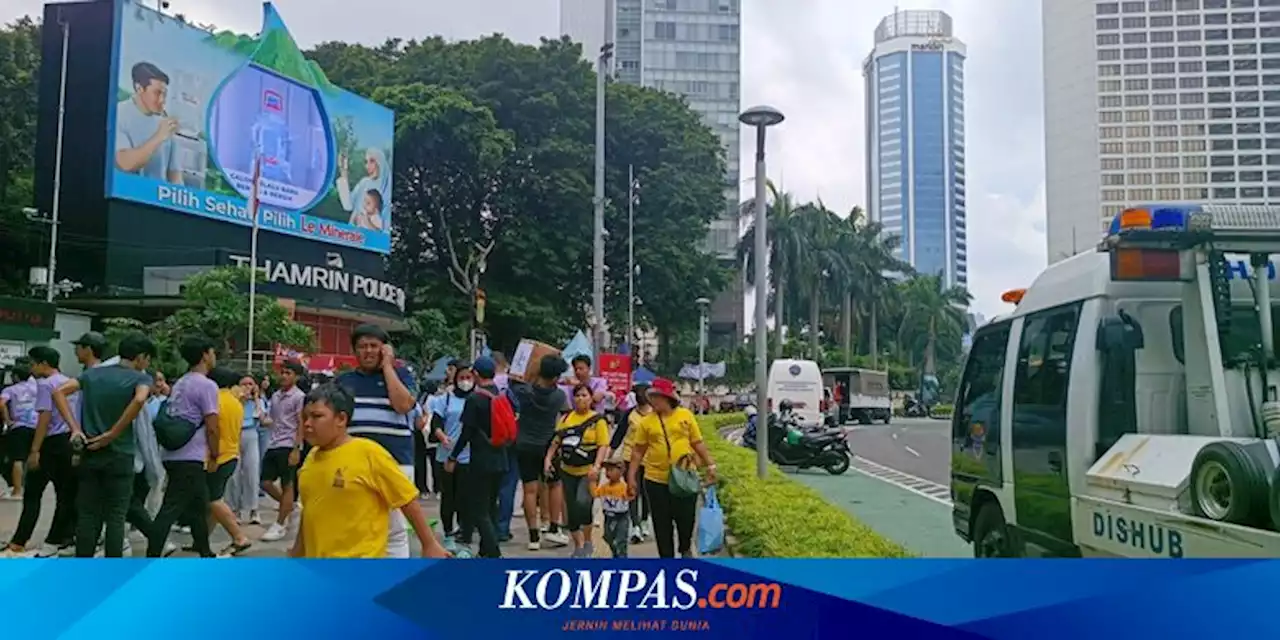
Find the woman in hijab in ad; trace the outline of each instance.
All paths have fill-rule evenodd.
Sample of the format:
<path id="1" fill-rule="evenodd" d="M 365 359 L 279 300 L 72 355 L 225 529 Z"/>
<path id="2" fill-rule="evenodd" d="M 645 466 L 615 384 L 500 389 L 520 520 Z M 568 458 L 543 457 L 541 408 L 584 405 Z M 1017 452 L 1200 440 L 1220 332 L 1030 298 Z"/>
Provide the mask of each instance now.
<path id="1" fill-rule="evenodd" d="M 366 175 L 360 178 L 352 188 L 350 184 L 349 158 L 344 154 L 339 156 L 338 169 L 339 174 L 336 183 L 338 194 L 343 208 L 351 214 L 349 223 L 356 227 L 378 231 L 385 231 L 388 227 L 391 204 L 391 173 L 385 153 L 376 147 L 370 147 L 365 151 L 364 164 Z"/>

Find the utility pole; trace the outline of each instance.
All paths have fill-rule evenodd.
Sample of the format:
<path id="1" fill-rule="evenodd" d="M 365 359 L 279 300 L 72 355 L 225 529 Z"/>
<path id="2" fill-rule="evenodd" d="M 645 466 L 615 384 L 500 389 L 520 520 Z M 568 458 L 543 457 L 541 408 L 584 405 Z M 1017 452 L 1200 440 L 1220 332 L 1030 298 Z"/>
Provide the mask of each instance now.
<path id="1" fill-rule="evenodd" d="M 57 246 L 59 233 L 60 215 L 61 172 L 64 141 L 64 126 L 70 25 L 59 16 L 59 22 L 62 32 L 57 126 L 51 219 L 51 230 L 46 287 L 46 302 L 54 302 L 56 286 Z"/>
<path id="2" fill-rule="evenodd" d="M 597 363 L 604 346 L 605 311 L 604 307 L 605 289 L 605 226 L 604 222 L 605 210 L 605 92 L 614 45 L 613 23 L 614 0 L 605 0 L 604 39 L 597 61 L 596 130 L 594 204 L 593 257 L 593 345 L 596 357 L 592 360 Z"/>
<path id="3" fill-rule="evenodd" d="M 629 164 L 628 169 L 628 303 L 628 332 L 627 341 L 629 352 L 634 353 L 634 343 L 636 339 L 634 314 L 635 308 L 635 286 L 636 268 L 634 254 L 634 206 L 638 204 L 640 184 L 634 173 L 634 166 Z"/>

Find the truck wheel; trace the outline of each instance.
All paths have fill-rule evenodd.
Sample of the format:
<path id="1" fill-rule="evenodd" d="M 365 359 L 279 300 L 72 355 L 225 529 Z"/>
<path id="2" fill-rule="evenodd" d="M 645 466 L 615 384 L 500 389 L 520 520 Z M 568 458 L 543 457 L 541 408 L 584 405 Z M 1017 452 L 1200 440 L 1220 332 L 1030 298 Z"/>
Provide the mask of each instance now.
<path id="1" fill-rule="evenodd" d="M 885 413 L 883 417 L 883 421 L 885 425 L 890 425 L 892 418 L 892 411 Z"/>
<path id="2" fill-rule="evenodd" d="M 1260 513 L 1259 507 L 1265 502 L 1269 487 L 1265 473 L 1256 460 L 1241 446 L 1232 442 L 1215 442 L 1204 447 L 1196 457 L 1192 467 L 1191 480 L 1191 501 L 1195 514 L 1211 520 L 1246 525 L 1253 523 L 1256 515 Z"/>
<path id="3" fill-rule="evenodd" d="M 994 500 L 983 505 L 980 509 L 974 524 L 973 540 L 974 558 L 1007 558 L 1014 557 L 1012 541 L 1001 508 Z"/>
<path id="4" fill-rule="evenodd" d="M 872 422 L 872 418 L 870 412 L 864 411 L 859 413 L 858 418 L 859 424 L 864 425 L 870 425 Z"/>
<path id="5" fill-rule="evenodd" d="M 1270 512 L 1273 530 L 1280 533 L 1280 468 L 1277 468 L 1273 477 L 1272 482 L 1270 500 Z"/>

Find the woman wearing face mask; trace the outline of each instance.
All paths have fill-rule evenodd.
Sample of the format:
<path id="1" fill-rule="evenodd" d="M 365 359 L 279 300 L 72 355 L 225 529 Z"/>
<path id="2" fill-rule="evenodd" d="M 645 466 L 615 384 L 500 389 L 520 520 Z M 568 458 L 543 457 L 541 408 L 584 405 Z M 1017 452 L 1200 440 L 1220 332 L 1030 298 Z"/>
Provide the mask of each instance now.
<path id="1" fill-rule="evenodd" d="M 430 397 L 427 401 L 427 410 L 430 415 L 432 433 L 439 444 L 435 456 L 440 471 L 453 452 L 453 445 L 461 434 L 461 417 L 467 396 L 474 390 L 474 375 L 468 362 L 458 362 L 452 388 L 443 394 Z M 464 483 L 469 469 L 470 457 L 470 445 L 456 456 L 457 465 L 452 472 L 442 472 L 440 479 L 441 498 L 440 519 L 445 536 L 461 544 L 469 544 L 470 530 L 462 516 L 459 487 Z M 459 523 L 455 529 L 455 515 Z"/>

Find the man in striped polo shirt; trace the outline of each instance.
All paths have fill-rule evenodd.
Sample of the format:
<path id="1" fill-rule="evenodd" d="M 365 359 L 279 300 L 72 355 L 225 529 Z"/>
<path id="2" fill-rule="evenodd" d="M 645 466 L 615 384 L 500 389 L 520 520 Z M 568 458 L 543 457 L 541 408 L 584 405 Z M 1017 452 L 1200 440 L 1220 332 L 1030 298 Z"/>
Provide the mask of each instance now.
<path id="1" fill-rule="evenodd" d="M 351 336 L 352 346 L 358 362 L 358 369 L 339 375 L 335 381 L 351 393 L 355 401 L 355 407 L 348 429 L 348 435 L 372 440 L 383 446 L 393 457 L 406 477 L 413 480 L 413 442 L 410 415 L 416 404 L 415 384 L 409 370 L 396 366 L 395 354 L 386 331 L 376 325 L 364 324 L 355 328 Z M 410 552 L 405 519 L 399 510 L 391 510 L 388 544 L 388 558 L 408 558 Z"/>

